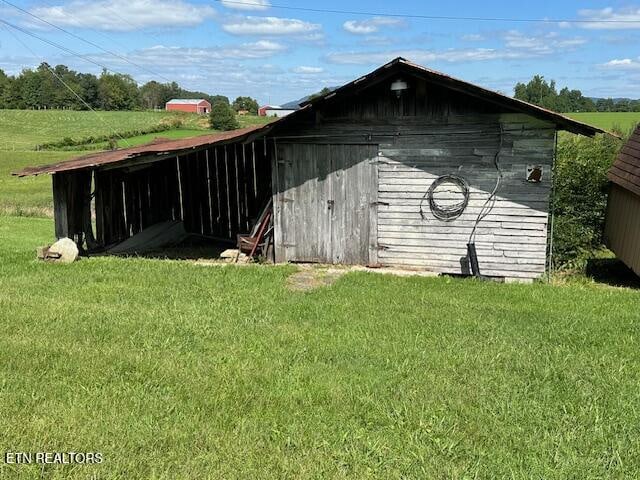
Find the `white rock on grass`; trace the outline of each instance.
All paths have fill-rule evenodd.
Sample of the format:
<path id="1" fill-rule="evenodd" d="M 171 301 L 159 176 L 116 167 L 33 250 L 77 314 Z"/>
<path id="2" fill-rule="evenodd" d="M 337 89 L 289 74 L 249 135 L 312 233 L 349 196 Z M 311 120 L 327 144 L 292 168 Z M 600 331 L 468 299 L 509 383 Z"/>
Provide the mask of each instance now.
<path id="1" fill-rule="evenodd" d="M 55 242 L 48 250 L 48 257 L 52 260 L 63 263 L 71 263 L 77 259 L 79 252 L 78 248 L 74 241 L 65 237 Z"/>

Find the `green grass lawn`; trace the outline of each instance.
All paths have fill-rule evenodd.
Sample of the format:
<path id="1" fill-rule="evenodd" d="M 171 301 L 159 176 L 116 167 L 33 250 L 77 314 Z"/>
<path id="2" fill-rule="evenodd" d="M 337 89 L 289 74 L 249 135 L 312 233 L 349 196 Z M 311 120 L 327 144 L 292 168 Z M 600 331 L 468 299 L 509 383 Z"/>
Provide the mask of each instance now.
<path id="1" fill-rule="evenodd" d="M 390 478 L 619 479 L 640 477 L 640 313 L 640 292 L 589 285 L 508 285 L 439 278 L 402 278 L 351 272 L 333 285 L 306 293 L 288 291 L 285 280 L 295 267 L 205 267 L 186 262 L 137 259 L 91 258 L 65 266 L 36 262 L 33 248 L 50 240 L 54 229 L 49 219 L 0 217 L 0 420 L 0 451 L 99 451 L 105 460 L 98 466 L 10 466 L 0 463 L 0 478 L 48 478 L 186 478 Z"/>
<path id="2" fill-rule="evenodd" d="M 582 113 L 569 113 L 568 116 L 582 122 L 589 124 L 608 130 L 616 129 L 626 134 L 640 122 L 640 112 L 586 112 Z"/>

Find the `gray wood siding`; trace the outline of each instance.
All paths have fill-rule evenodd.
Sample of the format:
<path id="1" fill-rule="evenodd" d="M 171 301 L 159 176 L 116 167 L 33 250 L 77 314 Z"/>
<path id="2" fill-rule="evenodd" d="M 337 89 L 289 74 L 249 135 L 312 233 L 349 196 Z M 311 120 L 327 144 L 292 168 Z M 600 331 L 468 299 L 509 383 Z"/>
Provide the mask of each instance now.
<path id="1" fill-rule="evenodd" d="M 608 246 L 616 255 L 622 261 L 637 274 L 640 276 L 640 197 L 618 185 L 612 184 L 608 202 L 608 209 L 605 230 L 605 240 Z"/>
<path id="2" fill-rule="evenodd" d="M 468 274 L 466 258 L 468 241 L 475 222 L 496 181 L 497 174 L 493 159 L 500 146 L 500 124 L 503 130 L 503 140 L 499 160 L 502 173 L 501 184 L 491 211 L 479 224 L 475 239 L 481 273 L 492 276 L 529 279 L 538 277 L 545 272 L 547 244 L 548 207 L 555 142 L 553 129 L 539 122 L 529 121 L 521 116 L 504 115 L 499 123 L 484 124 L 481 131 L 467 131 L 468 126 L 460 125 L 461 133 L 456 134 L 451 124 L 443 126 L 444 134 L 436 127 L 431 128 L 429 136 L 400 138 L 392 145 L 381 145 L 379 158 L 378 217 L 378 257 L 380 265 L 420 267 L 443 273 Z M 453 221 L 445 222 L 434 217 L 426 200 L 423 205 L 424 220 L 420 214 L 420 201 L 435 178 L 447 174 L 456 174 L 465 178 L 470 184 L 470 201 L 462 215 Z M 529 164 L 542 165 L 544 174 L 541 183 L 526 182 L 526 169 Z M 438 190 L 438 201 L 454 201 L 458 195 L 453 187 Z"/>

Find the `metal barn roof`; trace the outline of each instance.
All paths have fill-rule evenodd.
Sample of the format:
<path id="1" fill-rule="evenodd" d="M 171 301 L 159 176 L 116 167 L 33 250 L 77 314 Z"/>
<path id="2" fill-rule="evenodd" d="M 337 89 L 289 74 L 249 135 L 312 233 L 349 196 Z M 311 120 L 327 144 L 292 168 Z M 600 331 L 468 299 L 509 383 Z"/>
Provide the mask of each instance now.
<path id="1" fill-rule="evenodd" d="M 55 164 L 27 168 L 12 174 L 20 177 L 76 170 L 90 169 L 102 166 L 126 161 L 140 157 L 152 155 L 163 156 L 169 154 L 174 154 L 184 153 L 197 148 L 239 141 L 253 133 L 265 128 L 265 126 L 253 126 L 231 131 L 176 140 L 159 139 L 146 145 L 95 153 L 79 157 Z"/>
<path id="2" fill-rule="evenodd" d="M 167 104 L 196 104 L 196 105 L 203 102 L 207 102 L 208 104 L 208 101 L 204 99 L 172 99 L 167 102 Z"/>
<path id="3" fill-rule="evenodd" d="M 614 183 L 640 196 L 640 124 L 632 134 L 619 153 L 614 163 L 608 172 L 608 179 Z"/>

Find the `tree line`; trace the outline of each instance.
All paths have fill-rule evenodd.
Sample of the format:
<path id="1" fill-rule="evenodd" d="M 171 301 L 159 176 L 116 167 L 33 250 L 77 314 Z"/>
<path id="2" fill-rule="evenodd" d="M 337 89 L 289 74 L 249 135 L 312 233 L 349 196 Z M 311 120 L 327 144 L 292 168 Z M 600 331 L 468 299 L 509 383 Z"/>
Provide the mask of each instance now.
<path id="1" fill-rule="evenodd" d="M 105 70 L 98 76 L 88 73 L 79 73 L 62 64 L 52 67 L 45 62 L 34 69 L 25 69 L 19 75 L 9 76 L 0 68 L 0 109 L 61 109 L 86 110 L 90 108 L 98 110 L 132 110 L 164 108 L 166 102 L 173 98 L 204 98 L 212 104 L 223 103 L 237 111 L 244 110 L 257 115 L 258 105 L 257 101 L 249 97 L 238 97 L 231 105 L 228 97 L 221 95 L 212 95 L 202 92 L 182 89 L 176 82 L 164 83 L 149 81 L 140 87 L 130 75 L 111 73 Z"/>
<path id="2" fill-rule="evenodd" d="M 99 76 L 88 73 L 79 73 L 62 64 L 52 67 L 45 62 L 34 69 L 25 69 L 18 75 L 10 76 L 0 69 L 0 109 L 62 109 L 85 110 L 89 108 L 104 110 L 128 110 L 164 108 L 165 103 L 172 98 L 204 98 L 212 104 L 223 103 L 235 110 L 257 114 L 258 104 L 255 99 L 245 96 L 239 97 L 232 103 L 224 95 L 210 95 L 204 92 L 184 90 L 176 82 L 164 83 L 149 81 L 140 87 L 131 76 L 103 70 Z M 541 75 L 536 75 L 527 83 L 518 83 L 514 90 L 515 98 L 539 105 L 545 108 L 561 112 L 617 112 L 640 111 L 640 100 L 603 98 L 594 99 L 583 96 L 582 91 L 565 87 L 558 91 L 554 80 L 548 81 Z"/>
<path id="3" fill-rule="evenodd" d="M 554 80 L 547 82 L 542 75 L 536 75 L 527 83 L 517 83 L 514 90 L 515 98 L 535 104 L 545 108 L 560 112 L 640 112 L 640 100 L 603 98 L 594 99 L 583 96 L 582 91 L 575 89 L 571 90 L 565 87 L 558 91 Z"/>

